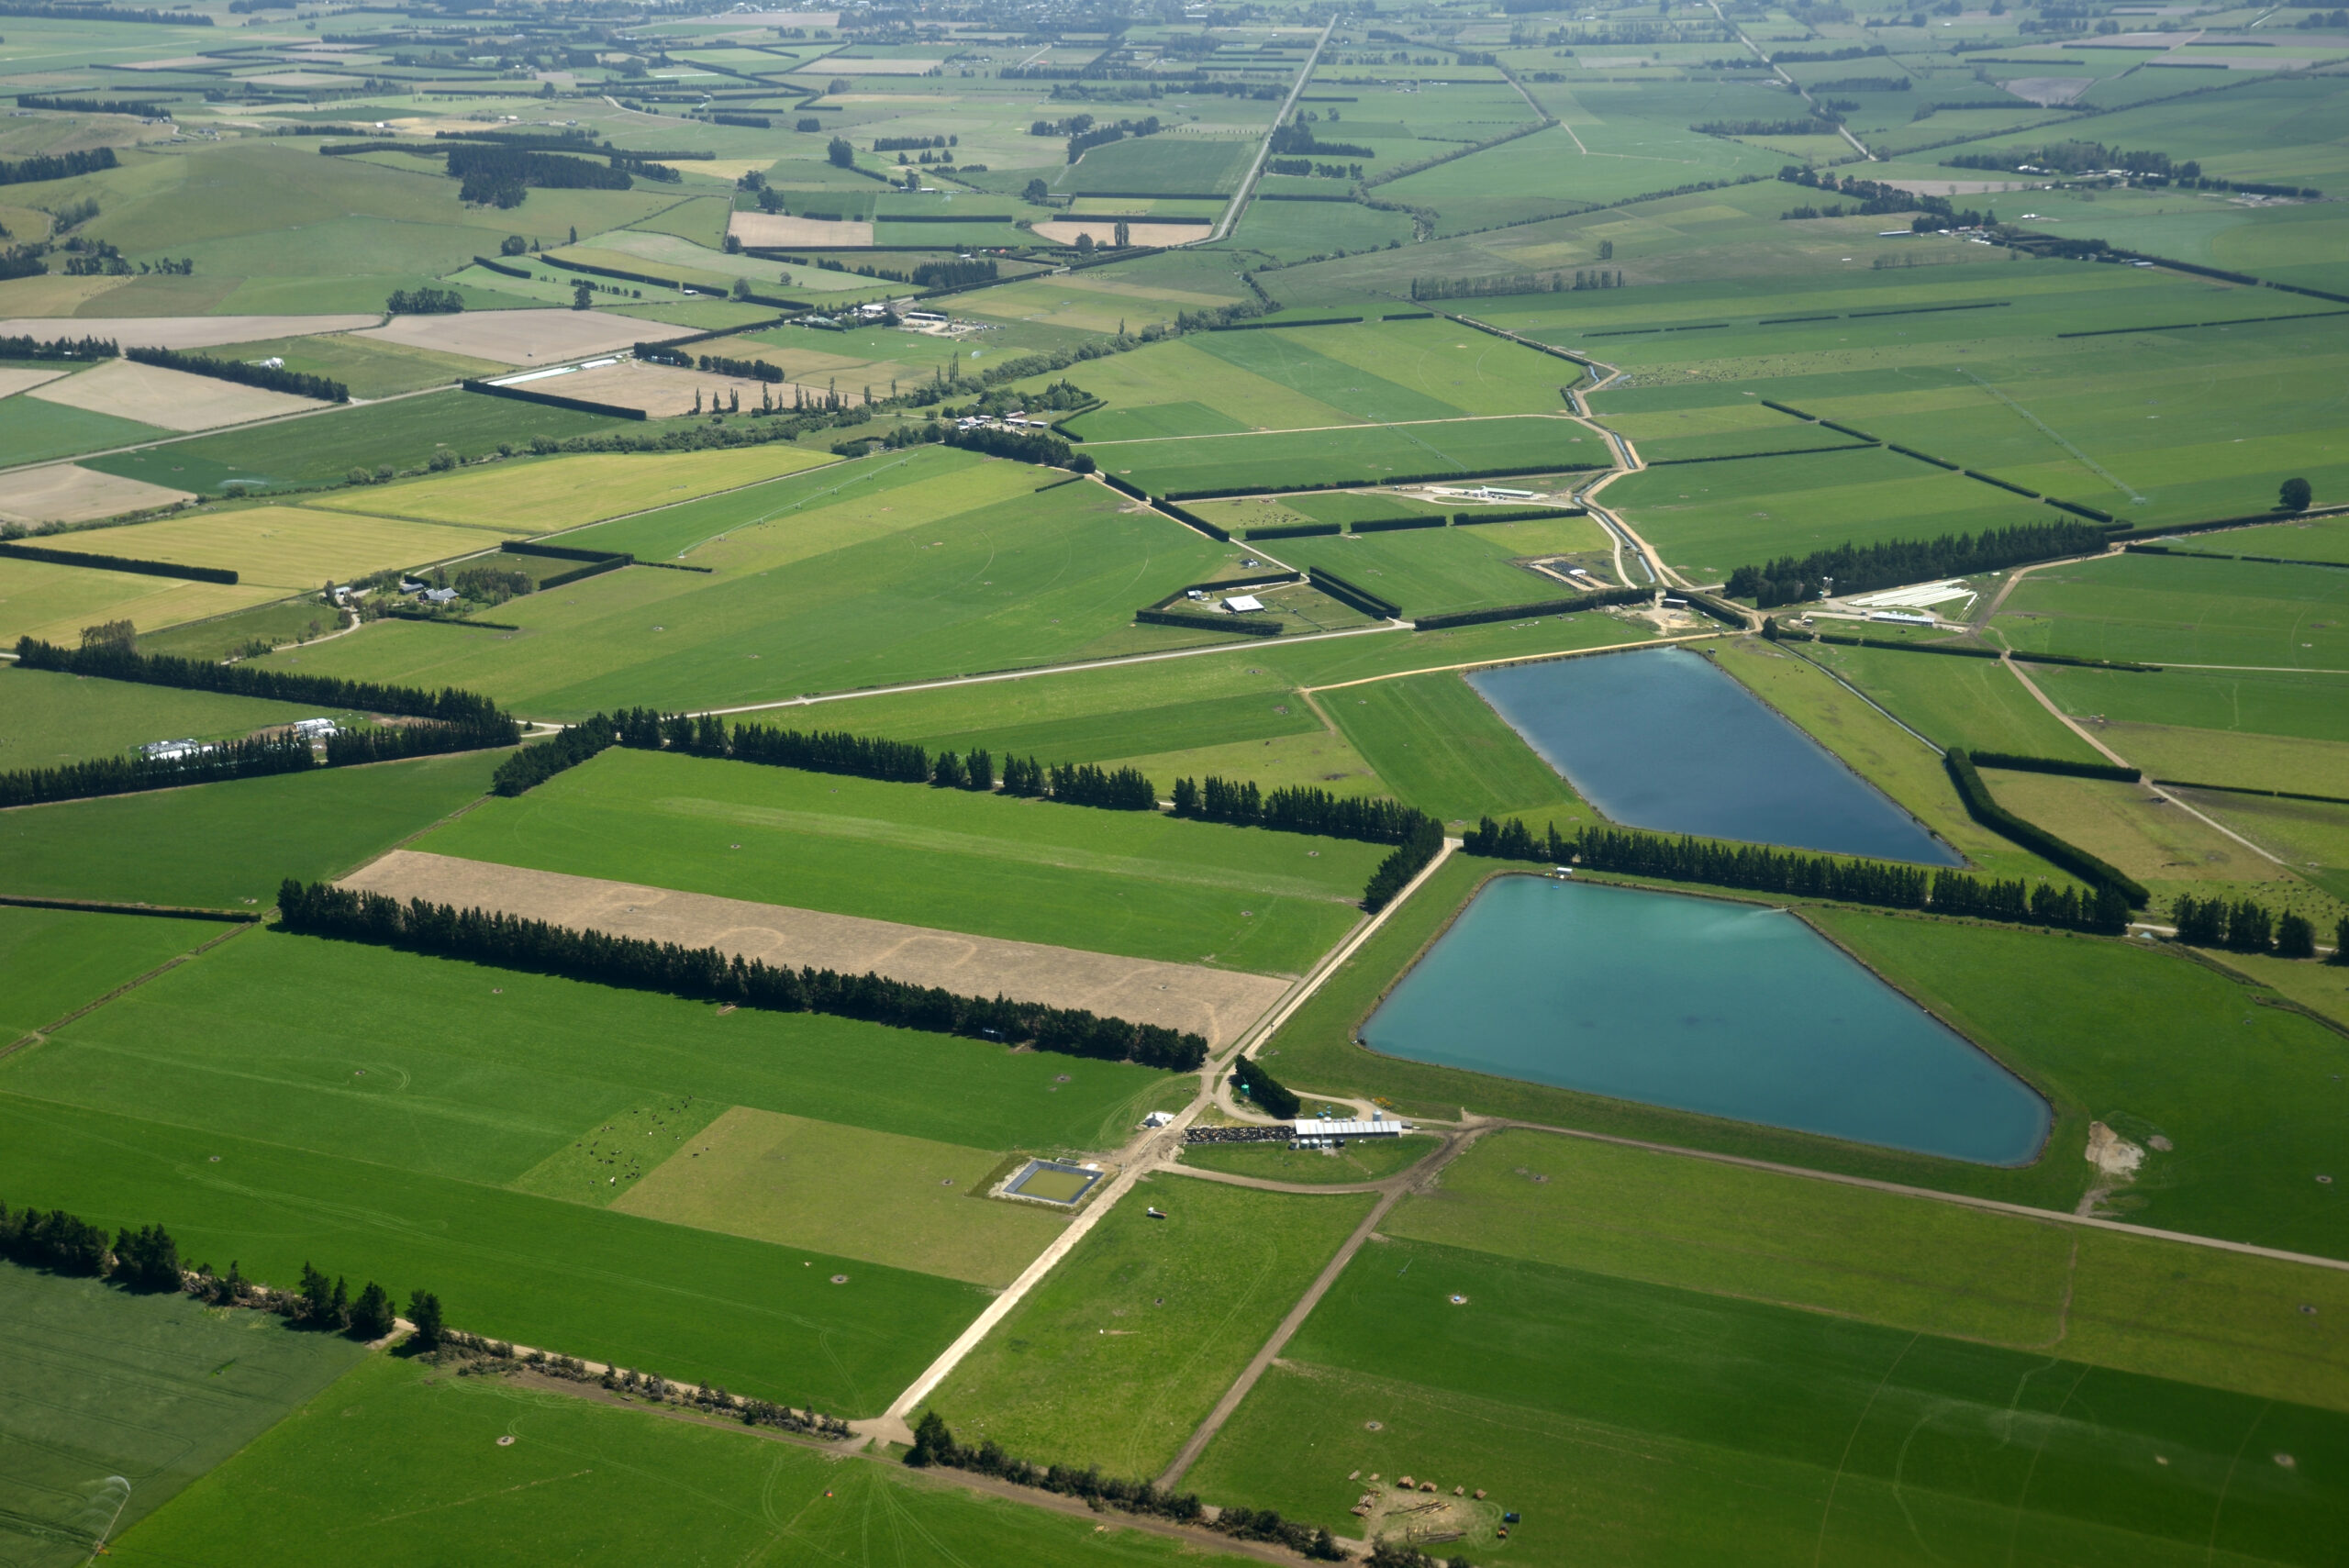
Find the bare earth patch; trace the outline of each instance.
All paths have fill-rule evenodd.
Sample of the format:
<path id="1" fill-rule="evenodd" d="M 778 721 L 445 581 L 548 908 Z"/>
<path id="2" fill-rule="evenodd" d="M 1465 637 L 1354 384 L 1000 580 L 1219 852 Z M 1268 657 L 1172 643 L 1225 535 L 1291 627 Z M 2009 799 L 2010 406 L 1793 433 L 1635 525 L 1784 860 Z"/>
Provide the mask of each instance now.
<path id="1" fill-rule="evenodd" d="M 737 212 L 729 217 L 729 233 L 746 248 L 758 249 L 797 247 L 870 247 L 874 243 L 873 224 L 869 221 L 839 221 L 778 214 Z"/>
<path id="2" fill-rule="evenodd" d="M 871 971 L 903 982 L 1074 1008 L 1200 1033 L 1218 1045 L 1234 1039 L 1284 995 L 1289 982 L 1275 978 L 970 935 L 865 918 L 518 868 L 414 851 L 395 851 L 341 881 L 342 886 L 513 914 L 560 925 L 695 947 L 711 946 L 749 958 L 854 973 Z"/>
<path id="3" fill-rule="evenodd" d="M 175 430 L 200 430 L 329 407 L 319 401 L 118 359 L 30 390 L 26 395 Z"/>
<path id="4" fill-rule="evenodd" d="M 113 339 L 121 345 L 185 350 L 345 331 L 375 326 L 380 315 L 327 315 L 161 317 L 15 317 L 0 321 L 0 336 L 30 336 L 40 339 L 76 339 L 93 335 Z"/>
<path id="5" fill-rule="evenodd" d="M 1136 246 L 1161 247 L 1181 245 L 1206 239 L 1211 231 L 1211 225 L 1135 222 L 1128 224 L 1130 243 Z M 1115 220 L 1081 219 L 1054 221 L 1034 225 L 1034 231 L 1041 237 L 1056 243 L 1074 245 L 1081 235 L 1090 235 L 1097 244 L 1107 245 L 1115 242 L 1117 226 Z"/>
<path id="6" fill-rule="evenodd" d="M 511 364 L 547 363 L 624 349 L 639 341 L 663 341 L 691 334 L 691 329 L 588 311 L 548 308 L 468 312 L 451 315 L 403 316 L 353 335 Z"/>
<path id="7" fill-rule="evenodd" d="M 27 523 L 89 521 L 194 498 L 192 494 L 61 463 L 0 474 L 0 519 Z"/>
<path id="8" fill-rule="evenodd" d="M 518 383 L 524 389 L 640 410 L 653 417 L 669 417 L 693 413 L 698 395 L 702 409 L 715 408 L 738 394 L 744 410 L 759 406 L 763 391 L 786 405 L 791 399 L 791 386 L 627 360 L 620 362 Z"/>
<path id="9" fill-rule="evenodd" d="M 27 368 L 0 368 L 0 398 L 28 390 L 65 374 L 66 371 Z"/>

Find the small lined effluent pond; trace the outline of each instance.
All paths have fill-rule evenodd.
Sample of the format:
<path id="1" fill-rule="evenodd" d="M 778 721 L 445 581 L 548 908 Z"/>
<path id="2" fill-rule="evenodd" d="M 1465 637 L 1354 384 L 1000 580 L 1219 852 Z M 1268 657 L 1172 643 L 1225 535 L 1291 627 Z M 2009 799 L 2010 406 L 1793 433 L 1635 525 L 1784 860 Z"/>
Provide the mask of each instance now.
<path id="1" fill-rule="evenodd" d="M 1963 862 L 1910 816 L 1707 659 L 1679 648 L 1518 665 L 1474 673 L 1469 682 L 1543 759 L 1609 819 L 1626 826 L 1943 866 Z"/>
<path id="2" fill-rule="evenodd" d="M 1489 883 L 1363 1028 L 1367 1044 L 1393 1056 L 1984 1164 L 2021 1164 L 2038 1152 L 2052 1125 L 2049 1106 L 2028 1086 L 1785 909 L 1687 895 L 1511 874 Z"/>

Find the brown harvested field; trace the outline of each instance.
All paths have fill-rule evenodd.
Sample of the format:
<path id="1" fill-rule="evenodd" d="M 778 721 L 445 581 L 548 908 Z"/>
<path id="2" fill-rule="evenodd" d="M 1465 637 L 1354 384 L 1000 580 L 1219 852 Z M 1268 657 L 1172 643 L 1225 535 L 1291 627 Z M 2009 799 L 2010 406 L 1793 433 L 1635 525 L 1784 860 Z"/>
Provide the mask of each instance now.
<path id="1" fill-rule="evenodd" d="M 115 360 L 31 390 L 28 396 L 180 431 L 202 430 L 331 406 L 318 401 L 125 360 Z"/>
<path id="2" fill-rule="evenodd" d="M 0 336 L 28 336 L 44 339 L 96 336 L 115 339 L 119 345 L 190 350 L 284 338 L 326 334 L 372 327 L 382 319 L 379 315 L 327 315 L 80 317 L 13 317 L 0 321 Z"/>
<path id="3" fill-rule="evenodd" d="M 0 520 L 26 523 L 84 522 L 195 498 L 192 494 L 62 463 L 0 473 Z"/>
<path id="4" fill-rule="evenodd" d="M 467 312 L 452 315 L 402 316 L 353 335 L 509 364 L 551 363 L 625 349 L 639 341 L 662 341 L 690 335 L 692 329 L 589 311 L 550 308 Z"/>
<path id="5" fill-rule="evenodd" d="M 1212 230 L 1211 225 L 1132 222 L 1128 225 L 1130 243 L 1135 246 L 1166 247 L 1185 244 L 1206 239 Z M 1097 245 L 1115 242 L 1116 220 L 1079 219 L 1036 224 L 1033 230 L 1041 237 L 1054 243 L 1074 245 L 1081 235 L 1090 234 Z"/>
<path id="6" fill-rule="evenodd" d="M 746 248 L 758 249 L 801 247 L 870 247 L 874 243 L 874 226 L 871 221 L 839 221 L 758 212 L 734 212 L 729 218 L 729 234 Z"/>
<path id="7" fill-rule="evenodd" d="M 0 368 L 0 399 L 28 390 L 65 374 L 66 371 L 27 368 Z"/>
<path id="8" fill-rule="evenodd" d="M 1218 1045 L 1235 1038 L 1286 994 L 1289 982 L 1269 977 L 973 936 L 882 921 L 396 850 L 342 880 L 343 886 L 504 912 L 569 927 L 696 947 L 711 946 L 749 958 L 855 973 L 871 971 L 908 983 L 1075 1008 L 1200 1033 Z"/>
<path id="9" fill-rule="evenodd" d="M 629 360 L 521 384 L 527 389 L 643 411 L 651 417 L 669 417 L 693 413 L 697 395 L 704 409 L 722 404 L 729 395 L 740 395 L 744 409 L 759 406 L 763 391 L 789 402 L 790 387 Z"/>

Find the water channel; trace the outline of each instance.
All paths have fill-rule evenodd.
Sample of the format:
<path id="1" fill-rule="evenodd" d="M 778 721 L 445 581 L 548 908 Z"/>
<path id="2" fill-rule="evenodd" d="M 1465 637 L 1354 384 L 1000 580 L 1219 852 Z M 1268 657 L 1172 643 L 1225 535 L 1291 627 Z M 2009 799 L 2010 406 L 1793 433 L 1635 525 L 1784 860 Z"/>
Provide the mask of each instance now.
<path id="1" fill-rule="evenodd" d="M 1492 881 L 1364 1026 L 1366 1043 L 1391 1055 L 1621 1098 L 1986 1164 L 2018 1164 L 2033 1158 L 2052 1126 L 2049 1106 L 2030 1087 L 1786 910 L 1714 899 L 1522 875 Z"/>
<path id="2" fill-rule="evenodd" d="M 1473 673 L 1469 682 L 1542 758 L 1608 818 L 1627 826 L 1940 866 L 1958 866 L 1962 860 L 1898 806 L 1703 656 L 1677 648 L 1525 664 Z"/>

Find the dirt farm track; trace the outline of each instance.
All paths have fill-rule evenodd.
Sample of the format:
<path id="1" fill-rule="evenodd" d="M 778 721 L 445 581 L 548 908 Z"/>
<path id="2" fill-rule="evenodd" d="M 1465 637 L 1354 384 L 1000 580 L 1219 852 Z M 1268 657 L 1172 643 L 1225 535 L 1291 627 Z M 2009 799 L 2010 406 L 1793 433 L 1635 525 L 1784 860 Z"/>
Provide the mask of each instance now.
<path id="1" fill-rule="evenodd" d="M 560 925 L 695 947 L 710 946 L 745 957 L 854 973 L 868 971 L 909 983 L 1079 1008 L 1200 1033 L 1218 1047 L 1237 1037 L 1290 989 L 1284 979 L 1035 944 L 396 850 L 340 881 L 341 886 L 507 913 Z"/>

